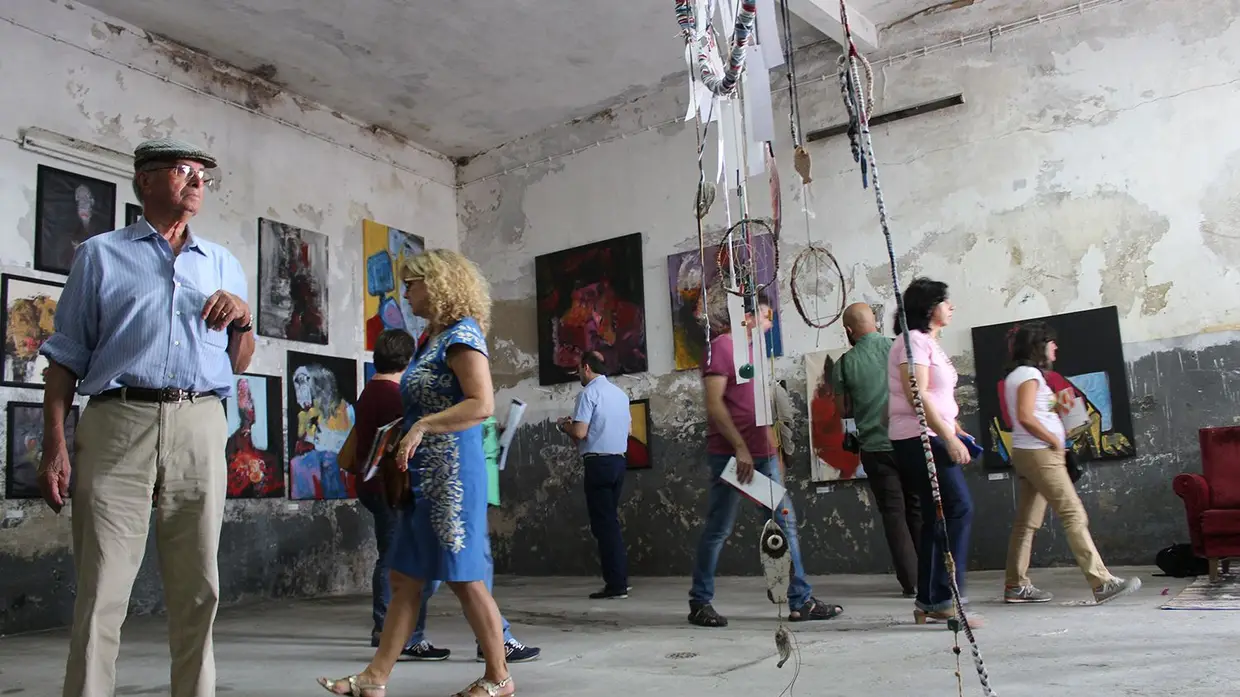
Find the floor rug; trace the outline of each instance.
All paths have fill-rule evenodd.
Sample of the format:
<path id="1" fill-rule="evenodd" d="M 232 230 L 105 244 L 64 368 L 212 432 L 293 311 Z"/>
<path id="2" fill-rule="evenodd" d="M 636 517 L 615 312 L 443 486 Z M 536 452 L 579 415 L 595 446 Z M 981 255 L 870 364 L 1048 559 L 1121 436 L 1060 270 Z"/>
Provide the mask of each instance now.
<path id="1" fill-rule="evenodd" d="M 1227 610 L 1240 611 L 1240 575 L 1221 576 L 1219 581 L 1211 582 L 1207 576 L 1200 576 L 1169 602 L 1160 607 L 1165 610 Z"/>

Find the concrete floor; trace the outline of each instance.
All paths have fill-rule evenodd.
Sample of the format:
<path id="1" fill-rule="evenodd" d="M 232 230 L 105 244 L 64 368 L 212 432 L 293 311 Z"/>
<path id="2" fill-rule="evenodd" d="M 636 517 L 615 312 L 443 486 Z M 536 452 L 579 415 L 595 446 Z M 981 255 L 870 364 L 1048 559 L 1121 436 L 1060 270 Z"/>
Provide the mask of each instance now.
<path id="1" fill-rule="evenodd" d="M 630 600 L 600 602 L 583 599 L 599 585 L 592 579 L 500 579 L 496 593 L 520 640 L 544 648 L 543 660 L 513 667 L 520 694 L 539 697 L 644 694 L 778 697 L 796 673 L 795 660 L 778 670 L 773 641 L 775 607 L 766 602 L 760 578 L 720 579 L 716 607 L 732 621 L 727 629 L 704 630 L 686 624 L 686 579 L 636 579 Z M 1146 584 L 1139 594 L 1102 607 L 1081 606 L 1090 595 L 1076 569 L 1037 570 L 1034 580 L 1058 596 L 1051 604 L 1008 607 L 999 602 L 1001 573 L 979 571 L 970 575 L 971 609 L 987 621 L 977 634 L 995 692 L 1003 697 L 1143 695 L 1210 696 L 1229 695 L 1240 680 L 1240 662 L 1235 660 L 1240 612 L 1159 611 L 1163 590 L 1173 597 L 1188 581 L 1151 576 L 1152 570 L 1115 569 L 1119 574 L 1139 573 Z M 800 648 L 800 673 L 792 695 L 947 697 L 957 693 L 951 633 L 941 625 L 914 626 L 911 601 L 897 597 L 892 576 L 834 576 L 817 579 L 816 596 L 846 606 L 845 616 L 834 621 L 792 626 Z M 369 598 L 349 597 L 232 608 L 222 611 L 215 631 L 220 693 L 249 697 L 277 697 L 326 694 L 312 682 L 317 674 L 341 675 L 361 668 L 369 657 Z M 388 692 L 392 697 L 450 695 L 479 675 L 481 666 L 472 661 L 474 644 L 454 598 L 446 590 L 432 603 L 430 640 L 457 652 L 447 663 L 398 665 Z M 58 696 L 68 631 L 57 631 L 0 639 L 0 695 Z M 118 695 L 168 695 L 168 668 L 164 620 L 145 616 L 127 623 L 118 669 Z M 962 634 L 964 695 L 982 694 Z"/>

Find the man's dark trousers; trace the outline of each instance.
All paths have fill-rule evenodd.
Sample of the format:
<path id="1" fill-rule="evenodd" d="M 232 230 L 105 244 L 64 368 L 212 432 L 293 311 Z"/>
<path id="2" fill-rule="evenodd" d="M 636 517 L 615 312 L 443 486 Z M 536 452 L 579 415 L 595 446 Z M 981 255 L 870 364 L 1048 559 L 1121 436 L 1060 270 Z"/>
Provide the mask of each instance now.
<path id="1" fill-rule="evenodd" d="M 586 454 L 583 458 L 586 499 L 592 534 L 597 540 L 601 567 L 606 590 L 627 592 L 628 584 L 627 552 L 618 515 L 618 510 L 627 467 L 625 455 Z"/>
<path id="2" fill-rule="evenodd" d="M 916 592 L 918 576 L 918 552 L 917 545 L 921 538 L 923 522 L 919 497 L 919 487 L 916 472 L 906 472 L 892 451 L 869 452 L 862 450 L 861 460 L 880 513 L 885 534 L 899 583 L 906 593 Z"/>

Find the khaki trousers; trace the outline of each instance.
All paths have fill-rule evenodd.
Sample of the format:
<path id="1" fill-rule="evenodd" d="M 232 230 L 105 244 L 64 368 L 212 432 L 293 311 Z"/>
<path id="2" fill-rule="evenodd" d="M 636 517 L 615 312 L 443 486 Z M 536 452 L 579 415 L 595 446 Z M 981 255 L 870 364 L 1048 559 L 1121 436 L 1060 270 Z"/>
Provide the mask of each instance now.
<path id="1" fill-rule="evenodd" d="M 1008 549 L 1005 583 L 1009 586 L 1024 586 L 1031 585 L 1028 575 L 1033 537 L 1036 531 L 1042 526 L 1048 503 L 1055 512 L 1064 528 L 1069 546 L 1092 589 L 1096 588 L 1112 578 L 1095 546 L 1088 528 L 1088 516 L 1067 471 L 1062 451 L 1053 452 L 1048 449 L 1026 449 L 1012 448 L 1012 464 L 1019 477 L 1018 501 Z"/>
<path id="2" fill-rule="evenodd" d="M 76 432 L 75 485 L 71 514 L 77 592 L 72 635 L 63 692 L 63 697 L 113 697 L 116 679 L 115 665 L 133 584 L 143 558 L 151 520 L 152 494 L 156 493 L 155 531 L 168 617 L 172 697 L 216 697 L 216 683 L 212 631 L 218 603 L 217 557 L 226 491 L 225 445 L 227 434 L 226 416 L 219 399 L 212 397 L 189 402 L 165 404 L 97 398 L 89 401 Z"/>

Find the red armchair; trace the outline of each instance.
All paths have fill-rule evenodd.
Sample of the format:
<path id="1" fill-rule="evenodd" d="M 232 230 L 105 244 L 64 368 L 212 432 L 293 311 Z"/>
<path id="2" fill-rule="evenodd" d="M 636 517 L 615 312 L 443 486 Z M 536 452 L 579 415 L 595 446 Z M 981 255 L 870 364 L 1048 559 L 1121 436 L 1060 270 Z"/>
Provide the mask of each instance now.
<path id="1" fill-rule="evenodd" d="M 1173 479 L 1173 490 L 1184 500 L 1191 543 L 1195 554 L 1208 560 L 1211 580 L 1217 580 L 1221 573 L 1228 573 L 1228 558 L 1240 556 L 1240 427 L 1200 428 L 1199 439 L 1202 462 L 1202 474 L 1180 474 Z"/>

